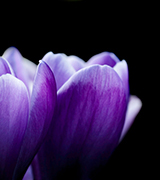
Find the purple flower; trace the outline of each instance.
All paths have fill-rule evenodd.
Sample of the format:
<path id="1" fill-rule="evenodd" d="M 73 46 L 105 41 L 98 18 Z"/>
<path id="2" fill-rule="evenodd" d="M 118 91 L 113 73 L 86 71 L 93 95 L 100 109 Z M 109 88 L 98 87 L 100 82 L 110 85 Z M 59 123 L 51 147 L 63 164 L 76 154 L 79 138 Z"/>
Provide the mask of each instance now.
<path id="1" fill-rule="evenodd" d="M 38 150 L 44 139 L 51 123 L 55 107 L 56 93 L 56 86 L 53 74 L 49 67 L 45 62 L 41 62 L 37 68 L 37 70 L 33 84 L 33 88 L 31 96 L 29 94 L 28 87 L 24 83 L 29 83 L 30 75 L 27 75 L 27 65 L 21 64 L 22 57 L 16 49 L 10 48 L 6 54 L 5 52 L 3 57 L 0 57 L 0 124 L 0 179 L 8 180 L 11 179 L 21 179 Z M 8 61 L 4 58 L 8 56 Z M 32 62 L 26 62 L 30 64 Z M 24 73 L 26 76 L 24 77 Z"/>
<path id="2" fill-rule="evenodd" d="M 16 49 L 12 48 L 2 56 L 8 60 L 1 58 L 0 61 L 2 68 L 0 79 L 1 86 L 0 117 L 0 141 L 2 145 L 0 152 L 3 155 L 0 160 L 0 179 L 13 179 L 22 178 L 25 171 L 31 162 L 32 163 L 24 177 L 26 180 L 32 179 L 32 172 L 35 180 L 41 180 L 60 179 L 62 174 L 75 174 L 74 178 L 89 179 L 93 171 L 105 164 L 113 151 L 122 139 L 128 130 L 141 107 L 141 101 L 135 96 L 130 96 L 129 92 L 128 75 L 128 70 L 126 60 L 120 61 L 113 53 L 105 52 L 95 55 L 86 63 L 81 59 L 75 56 L 67 56 L 64 54 L 54 54 L 50 52 L 45 55 L 37 68 L 36 74 L 28 68 L 21 62 L 25 61 Z M 29 67 L 35 66 L 26 60 L 27 64 L 30 63 Z"/>

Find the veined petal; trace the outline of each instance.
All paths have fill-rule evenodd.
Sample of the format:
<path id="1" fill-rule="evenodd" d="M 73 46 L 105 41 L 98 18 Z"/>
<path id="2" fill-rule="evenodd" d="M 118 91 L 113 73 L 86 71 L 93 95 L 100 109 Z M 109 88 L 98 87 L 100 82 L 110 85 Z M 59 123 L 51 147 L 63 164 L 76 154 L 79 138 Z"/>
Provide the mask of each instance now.
<path id="1" fill-rule="evenodd" d="M 7 180 L 12 178 L 13 173 L 18 157 L 22 143 L 27 124 L 29 111 L 29 104 L 28 93 L 26 87 L 23 82 L 19 80 L 13 76 L 9 74 L 5 74 L 7 75 L 2 75 L 0 78 L 0 179 Z"/>
<path id="2" fill-rule="evenodd" d="M 13 72 L 10 66 L 10 65 L 4 58 L 0 57 L 0 76 L 4 74 L 10 73 L 8 74 L 13 74 Z"/>
<path id="3" fill-rule="evenodd" d="M 99 64 L 102 65 L 109 65 L 110 67 L 114 67 L 116 63 L 120 62 L 119 61 L 118 57 L 113 53 L 109 52 L 103 52 L 101 53 L 100 53 L 96 55 L 95 55 L 88 60 L 87 65 Z"/>
<path id="4" fill-rule="evenodd" d="M 126 89 L 126 95 L 128 101 L 129 95 L 129 82 L 128 78 L 129 80 L 128 75 L 128 68 L 127 64 L 125 60 L 123 60 L 119 62 L 115 65 L 113 69 L 117 72 L 122 81 L 124 85 L 125 91 Z"/>
<path id="5" fill-rule="evenodd" d="M 22 179 L 23 176 L 28 167 L 41 145 L 47 133 L 50 126 L 54 111 L 56 102 L 56 86 L 54 76 L 51 70 L 47 64 L 44 62 L 42 60 L 40 64 L 39 64 L 34 83 L 33 88 L 30 105 L 30 109 L 29 120 L 25 134 L 19 157 L 13 179 Z"/>
<path id="6" fill-rule="evenodd" d="M 135 118 L 139 112 L 142 106 L 142 102 L 141 101 L 138 97 L 131 95 L 129 100 L 126 116 L 124 126 L 121 134 L 120 141 L 122 140 L 128 131 L 134 121 Z"/>
<path id="7" fill-rule="evenodd" d="M 47 137 L 38 154 L 41 175 L 42 179 L 53 179 L 62 174 L 64 174 L 63 170 L 68 166 L 69 168 L 77 166 L 80 166 L 83 173 L 89 172 L 103 162 L 107 160 L 111 153 L 117 145 L 120 137 L 124 122 L 127 104 L 125 90 L 122 81 L 116 72 L 110 66 L 104 66 L 94 65 L 80 70 L 71 77 L 59 90 L 57 96 L 57 109 L 54 117 L 54 121 L 47 136 Z"/>
<path id="8" fill-rule="evenodd" d="M 68 56 L 67 59 L 74 69 L 77 71 L 85 67 L 86 64 L 83 60 L 76 56 L 72 55 L 70 56 Z"/>
<path id="9" fill-rule="evenodd" d="M 48 53 L 44 56 L 42 60 L 46 62 L 48 64 L 52 71 L 55 77 L 57 87 L 57 91 L 75 72 L 75 70 L 74 69 L 67 60 L 67 56 L 64 54 L 54 54 L 51 52 L 50 52 Z"/>

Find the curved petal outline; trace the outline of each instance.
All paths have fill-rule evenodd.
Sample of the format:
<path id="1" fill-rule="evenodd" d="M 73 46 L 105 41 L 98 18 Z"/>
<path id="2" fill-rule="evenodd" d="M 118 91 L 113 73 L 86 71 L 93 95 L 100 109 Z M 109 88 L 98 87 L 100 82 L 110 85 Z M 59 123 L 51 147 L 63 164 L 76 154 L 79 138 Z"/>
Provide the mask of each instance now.
<path id="1" fill-rule="evenodd" d="M 74 69 L 77 71 L 85 67 L 86 65 L 86 63 L 80 58 L 74 55 L 71 55 L 67 57 L 67 59 Z"/>
<path id="2" fill-rule="evenodd" d="M 28 92 L 26 87 L 23 82 L 13 76 L 9 74 L 5 74 L 5 75 L 0 76 L 0 92 L 1 90 L 0 97 L 0 145 L 0 179 L 12 179 L 13 172 L 19 155 L 20 150 L 23 140 L 25 131 L 27 126 L 29 111 L 29 101 Z"/>
<path id="3" fill-rule="evenodd" d="M 7 49 L 4 53 L 2 57 L 3 57 L 8 61 L 12 68 L 16 77 L 21 80 L 27 85 L 26 82 L 23 72 L 22 57 L 22 56 L 18 50 L 18 49 L 15 48 L 15 47 L 11 47 Z"/>
<path id="4" fill-rule="evenodd" d="M 89 172 L 99 165 L 103 160 L 108 158 L 113 150 L 117 145 L 120 137 L 124 122 L 127 104 L 125 90 L 122 82 L 119 76 L 111 67 L 107 66 L 94 65 L 77 71 L 60 89 L 57 94 L 57 107 L 52 125 L 45 141 L 38 153 L 38 159 L 40 166 L 40 171 L 42 179 L 52 179 L 57 177 L 58 173 L 63 174 L 62 170 L 67 166 L 75 165 L 77 161 L 81 164 L 82 171 L 87 177 Z"/>
<path id="5" fill-rule="evenodd" d="M 139 112 L 142 106 L 142 102 L 141 101 L 137 96 L 131 95 L 129 99 L 129 101 L 127 109 L 125 121 L 123 129 L 121 135 L 119 142 L 121 142 L 124 137 L 130 128 L 134 121 L 134 120 Z"/>
<path id="6" fill-rule="evenodd" d="M 51 123 L 54 111 L 56 104 L 56 96 L 57 91 L 56 90 L 56 86 L 54 76 L 51 70 L 47 64 L 43 61 L 41 61 L 41 62 L 38 66 L 38 67 L 34 82 L 32 94 L 31 96 L 30 109 L 29 119 L 22 146 L 21 147 L 20 155 L 19 156 L 14 174 L 14 178 L 12 179 L 22 179 L 23 176 L 29 165 L 30 164 L 41 145 L 47 133 Z"/>
<path id="7" fill-rule="evenodd" d="M 23 63 L 24 71 L 24 75 L 26 78 L 27 83 L 30 94 L 31 94 L 33 86 L 34 79 L 36 74 L 37 65 L 25 58 L 23 58 L 22 63 Z"/>
<path id="8" fill-rule="evenodd" d="M 32 169 L 31 165 L 30 165 L 25 174 L 22 180 L 34 180 L 33 173 L 32 174 Z"/>
<path id="9" fill-rule="evenodd" d="M 126 97 L 128 102 L 129 98 L 129 79 L 128 66 L 126 61 L 125 60 L 121 60 L 123 61 L 118 62 L 113 68 L 117 73 L 121 79 L 124 85 L 125 91 L 126 89 Z"/>
<path id="10" fill-rule="evenodd" d="M 44 56 L 42 60 L 46 62 L 48 64 L 52 71 L 55 77 L 57 87 L 57 91 L 76 71 L 74 69 L 67 60 L 67 56 L 64 54 L 54 54 L 51 52 L 48 53 Z"/>
<path id="11" fill-rule="evenodd" d="M 97 54 L 93 56 L 88 60 L 86 64 L 89 65 L 97 64 L 102 65 L 107 65 L 111 67 L 114 67 L 116 63 L 118 63 L 120 61 L 117 56 L 113 53 L 109 52 L 103 52 L 98 54 Z"/>
<path id="12" fill-rule="evenodd" d="M 15 76 L 13 71 L 10 65 L 7 60 L 1 57 L 0 58 L 0 68 L 1 66 L 0 71 L 0 76 L 4 74 L 8 74 L 7 73 L 14 75 L 12 76 Z"/>

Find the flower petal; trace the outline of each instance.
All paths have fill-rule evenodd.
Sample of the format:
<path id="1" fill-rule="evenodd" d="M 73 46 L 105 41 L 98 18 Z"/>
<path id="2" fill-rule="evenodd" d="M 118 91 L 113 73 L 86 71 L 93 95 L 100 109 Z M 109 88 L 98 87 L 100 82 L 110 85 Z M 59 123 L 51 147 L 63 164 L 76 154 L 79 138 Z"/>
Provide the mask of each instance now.
<path id="1" fill-rule="evenodd" d="M 24 59 L 18 50 L 14 47 L 11 47 L 9 48 L 4 52 L 3 57 L 8 61 L 11 66 L 16 77 L 24 82 L 27 87 L 27 88 L 29 92 L 30 95 L 31 93 L 32 88 L 33 84 L 33 80 L 31 83 L 31 81 L 28 74 L 29 73 L 31 74 L 31 69 L 33 69 L 33 64 L 34 63 L 29 63 L 32 64 L 32 67 L 30 64 L 30 68 L 26 69 L 26 63 Z M 28 72 L 27 73 L 28 69 L 30 69 L 29 72 Z"/>
<path id="2" fill-rule="evenodd" d="M 21 80 L 26 84 L 25 78 L 23 73 L 22 58 L 22 57 L 19 51 L 14 47 L 11 47 L 7 49 L 4 53 L 2 57 L 4 57 L 10 64 L 13 70 L 16 77 Z"/>
<path id="3" fill-rule="evenodd" d="M 26 71 L 26 74 L 28 75 L 28 79 L 29 77 L 33 82 L 36 73 L 37 65 L 25 58 L 24 57 L 22 62 L 24 67 Z"/>
<path id="4" fill-rule="evenodd" d="M 9 63 L 13 69 L 14 73 L 16 77 L 24 82 L 28 89 L 30 94 L 31 94 L 32 89 L 33 85 L 33 82 L 37 66 L 32 62 L 22 57 L 22 56 L 18 50 L 14 47 L 10 47 L 4 52 L 3 56 Z"/>
<path id="5" fill-rule="evenodd" d="M 32 167 L 30 165 L 26 172 L 23 178 L 23 180 L 34 180 L 32 171 Z"/>
<path id="6" fill-rule="evenodd" d="M 23 58 L 23 63 L 22 61 L 24 69 L 24 74 L 26 78 L 27 83 L 29 91 L 30 91 L 30 95 L 32 91 L 34 78 L 36 73 L 37 65 L 30 61 L 25 58 Z"/>
<path id="7" fill-rule="evenodd" d="M 2 75 L 0 78 L 0 179 L 12 179 L 13 172 L 16 165 L 22 142 L 27 124 L 29 111 L 29 104 L 28 93 L 26 88 L 24 84 L 19 80 L 13 76 L 9 74 L 5 74 L 7 75 Z"/>
<path id="8" fill-rule="evenodd" d="M 41 175 L 42 179 L 50 179 L 57 178 L 58 173 L 63 174 L 63 170 L 68 166 L 72 166 L 76 167 L 76 162 L 78 162 L 82 169 L 81 170 L 86 173 L 98 166 L 102 161 L 106 161 L 118 143 L 119 138 L 123 127 L 127 104 L 125 96 L 125 92 L 122 81 L 114 70 L 108 66 L 104 66 L 94 65 L 80 70 L 76 73 L 59 89 L 57 99 L 57 109 L 54 117 L 54 121 L 48 134 L 47 137 L 38 154 Z"/>
<path id="9" fill-rule="evenodd" d="M 4 74 L 10 73 L 8 74 L 13 74 L 13 72 L 10 66 L 10 65 L 4 58 L 0 57 L 0 76 Z"/>
<path id="10" fill-rule="evenodd" d="M 37 73 L 35 78 L 31 99 L 30 106 L 29 123 L 28 123 L 23 142 L 20 154 L 17 164 L 14 176 L 14 179 L 18 179 L 23 177 L 24 173 L 25 173 L 24 170 L 28 170 L 27 169 L 33 158 L 37 152 L 47 133 L 50 126 L 54 111 L 56 102 L 56 86 L 54 77 L 52 72 L 48 65 L 44 62 L 42 60 L 38 67 Z"/>
<path id="11" fill-rule="evenodd" d="M 119 60 L 117 56 L 113 53 L 107 52 L 104 52 L 97 54 L 92 57 L 88 60 L 87 65 L 99 64 L 102 65 L 108 65 L 112 67 L 114 67 L 115 64 L 119 62 Z"/>
<path id="12" fill-rule="evenodd" d="M 83 60 L 76 56 L 72 55 L 70 56 L 68 56 L 67 59 L 74 69 L 77 71 L 85 67 L 86 64 Z"/>
<path id="13" fill-rule="evenodd" d="M 114 69 L 116 71 L 123 82 L 126 92 L 126 95 L 128 101 L 129 95 L 129 87 L 128 72 L 128 68 L 127 64 L 125 60 L 123 60 L 119 62 L 114 66 L 113 70 Z"/>
<path id="14" fill-rule="evenodd" d="M 75 72 L 75 70 L 74 69 L 67 60 L 67 56 L 64 54 L 54 54 L 51 52 L 48 53 L 44 56 L 42 60 L 46 62 L 50 67 L 55 77 L 57 87 L 57 91 Z"/>
<path id="15" fill-rule="evenodd" d="M 122 140 L 128 131 L 132 124 L 135 118 L 139 112 L 142 106 L 142 102 L 141 101 L 138 97 L 131 95 L 130 97 L 128 106 L 125 120 L 124 126 L 121 134 L 120 141 Z"/>

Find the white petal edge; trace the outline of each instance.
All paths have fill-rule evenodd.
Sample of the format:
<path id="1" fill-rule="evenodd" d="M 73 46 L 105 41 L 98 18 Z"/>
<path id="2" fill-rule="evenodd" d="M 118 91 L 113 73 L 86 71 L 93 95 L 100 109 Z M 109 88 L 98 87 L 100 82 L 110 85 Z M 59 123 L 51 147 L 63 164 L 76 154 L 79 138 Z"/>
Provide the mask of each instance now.
<path id="1" fill-rule="evenodd" d="M 134 121 L 134 120 L 139 112 L 142 106 L 142 102 L 141 101 L 137 96 L 133 95 L 131 95 L 129 99 L 129 101 L 127 109 L 125 121 L 124 126 L 122 130 L 121 136 L 119 142 L 120 143 L 130 128 Z"/>
<path id="2" fill-rule="evenodd" d="M 123 61 L 118 62 L 113 68 L 117 73 L 123 82 L 124 83 L 124 87 L 126 90 L 126 94 L 128 100 L 129 90 L 129 85 L 128 78 L 129 80 L 128 75 L 128 66 L 126 61 L 125 60 L 121 60 Z"/>

